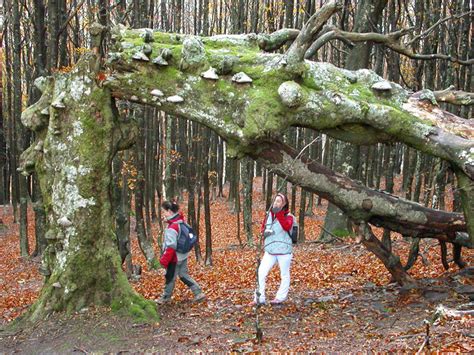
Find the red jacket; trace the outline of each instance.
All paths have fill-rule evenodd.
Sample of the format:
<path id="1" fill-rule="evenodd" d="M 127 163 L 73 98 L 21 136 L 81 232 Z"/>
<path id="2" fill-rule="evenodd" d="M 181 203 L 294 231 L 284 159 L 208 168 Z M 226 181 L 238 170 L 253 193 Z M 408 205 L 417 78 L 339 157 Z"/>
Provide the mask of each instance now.
<path id="1" fill-rule="evenodd" d="M 163 267 L 167 268 L 170 263 L 177 263 L 176 247 L 177 243 L 177 237 L 179 233 L 179 226 L 176 222 L 180 221 L 184 221 L 184 217 L 182 213 L 178 213 L 175 217 L 174 215 L 170 220 L 167 220 L 168 225 L 166 230 L 165 230 L 164 251 L 160 259 L 160 263 Z M 171 238 L 174 242 L 167 244 L 167 236 L 173 236 L 176 235 L 176 238 Z"/>
<path id="2" fill-rule="evenodd" d="M 276 218 L 284 230 L 288 232 L 291 228 L 293 223 L 293 218 L 289 215 L 289 211 L 285 209 L 286 210 L 281 210 L 275 214 L 271 211 L 269 212 L 274 220 L 276 216 Z M 261 229 L 262 234 L 265 229 L 266 222 L 267 218 L 267 214 L 262 222 Z"/>

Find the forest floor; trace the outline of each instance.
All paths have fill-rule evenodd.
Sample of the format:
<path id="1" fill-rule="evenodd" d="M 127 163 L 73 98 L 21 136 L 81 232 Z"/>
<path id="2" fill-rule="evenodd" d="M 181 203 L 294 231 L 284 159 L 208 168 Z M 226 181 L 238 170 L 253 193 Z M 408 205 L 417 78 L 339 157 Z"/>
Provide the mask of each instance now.
<path id="1" fill-rule="evenodd" d="M 90 308 L 68 316 L 56 314 L 26 329 L 14 330 L 8 324 L 23 312 L 36 300 L 43 279 L 38 272 L 39 260 L 19 257 L 18 225 L 13 222 L 10 211 L 5 208 L 2 219 L 6 226 L 0 235 L 0 353 L 20 353 L 163 352 L 217 352 L 322 351 L 326 352 L 389 351 L 403 351 L 416 352 L 424 342 L 426 333 L 425 319 L 431 320 L 438 306 L 442 305 L 451 309 L 473 309 L 474 285 L 474 251 L 463 249 L 463 257 L 470 267 L 460 271 L 451 261 L 449 270 L 445 271 L 441 264 L 438 244 L 433 240 L 423 240 L 420 244 L 420 256 L 410 273 L 423 286 L 415 290 L 404 290 L 390 282 L 390 277 L 383 264 L 352 238 L 346 238 L 331 244 L 320 244 L 316 242 L 325 213 L 325 205 L 314 208 L 314 215 L 305 219 L 307 242 L 295 247 L 291 273 L 292 277 L 289 301 L 279 306 L 263 306 L 258 309 L 259 325 L 263 332 L 262 343 L 256 341 L 256 312 L 254 307 L 249 306 L 255 286 L 256 248 L 238 246 L 236 235 L 236 215 L 232 214 L 225 199 L 218 199 L 211 205 L 213 242 L 212 267 L 197 262 L 194 255 L 190 257 L 190 273 L 200 283 L 207 295 L 207 300 L 197 304 L 191 302 L 192 294 L 178 281 L 172 303 L 157 307 L 161 320 L 153 324 L 143 324 L 110 314 L 107 309 Z M 474 352 L 474 316 L 444 316 L 430 326 L 430 351 Z M 164 279 L 158 271 L 148 269 L 133 236 L 133 263 L 142 265 L 142 277 L 133 283 L 134 288 L 147 299 L 156 299 L 161 295 Z M 393 234 L 393 248 L 405 263 L 408 255 L 409 242 Z M 254 199 L 255 236 L 264 213 L 261 198 L 257 195 Z M 269 300 L 274 295 L 279 283 L 278 270 L 275 266 L 270 275 L 267 288 Z M 159 232 L 158 222 L 153 229 L 154 238 Z M 29 242 L 33 250 L 34 240 Z"/>

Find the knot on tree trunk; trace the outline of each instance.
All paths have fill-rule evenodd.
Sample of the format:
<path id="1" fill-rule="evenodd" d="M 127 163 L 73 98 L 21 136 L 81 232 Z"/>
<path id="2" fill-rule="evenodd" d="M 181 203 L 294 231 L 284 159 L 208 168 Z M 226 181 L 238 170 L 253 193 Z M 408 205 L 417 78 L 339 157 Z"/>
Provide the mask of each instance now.
<path id="1" fill-rule="evenodd" d="M 180 64 L 180 69 L 184 71 L 189 70 L 194 70 L 200 68 L 206 61 L 206 57 L 203 43 L 199 38 L 192 36 L 188 36 L 183 40 L 182 57 Z"/>

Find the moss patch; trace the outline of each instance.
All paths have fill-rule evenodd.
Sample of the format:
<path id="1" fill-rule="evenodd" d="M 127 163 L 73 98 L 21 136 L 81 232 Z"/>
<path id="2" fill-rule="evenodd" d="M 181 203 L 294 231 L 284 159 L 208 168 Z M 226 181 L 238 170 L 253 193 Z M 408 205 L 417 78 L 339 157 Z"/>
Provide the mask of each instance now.
<path id="1" fill-rule="evenodd" d="M 159 317 L 156 309 L 156 305 L 153 301 L 147 300 L 140 296 L 136 294 L 132 294 L 131 296 L 119 298 L 114 300 L 111 305 L 111 310 L 115 313 L 119 315 L 131 316 L 135 321 L 140 322 L 147 323 L 159 321 Z"/>

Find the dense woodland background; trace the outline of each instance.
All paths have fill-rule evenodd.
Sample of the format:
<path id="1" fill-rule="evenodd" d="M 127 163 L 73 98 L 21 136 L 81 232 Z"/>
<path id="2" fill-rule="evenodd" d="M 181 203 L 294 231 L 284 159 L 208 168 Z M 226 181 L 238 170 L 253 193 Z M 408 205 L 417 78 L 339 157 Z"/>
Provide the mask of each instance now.
<path id="1" fill-rule="evenodd" d="M 299 28 L 326 1 L 222 0 L 159 0 L 126 1 L 62 0 L 4 0 L 3 5 L 3 27 L 2 108 L 0 120 L 0 204 L 12 204 L 14 217 L 20 224 L 21 255 L 39 255 L 44 249 L 44 213 L 35 176 L 27 178 L 17 173 L 19 155 L 33 140 L 33 133 L 22 126 L 20 120 L 21 110 L 39 99 L 39 93 L 32 84 L 37 77 L 68 70 L 89 47 L 89 27 L 94 21 L 110 27 L 120 23 L 133 28 L 147 27 L 169 32 L 205 35 L 273 32 L 284 27 Z M 223 197 L 238 216 L 235 230 L 236 242 L 253 244 L 252 225 L 260 223 L 252 218 L 252 192 L 255 177 L 260 176 L 262 195 L 268 208 L 275 190 L 286 190 L 291 200 L 291 211 L 298 215 L 301 228 L 300 240 L 305 240 L 304 221 L 321 202 L 320 198 L 287 183 L 248 159 L 240 160 L 226 158 L 226 143 L 207 128 L 166 115 L 154 108 L 124 102 L 119 105 L 122 114 L 131 116 L 140 123 L 141 134 L 134 148 L 117 156 L 114 162 L 115 180 L 115 209 L 121 254 L 131 271 L 129 252 L 130 216 L 134 215 L 141 248 L 150 263 L 155 259 L 152 243 L 161 237 L 151 233 L 152 221 L 161 220 L 159 205 L 162 199 L 175 197 L 186 198 L 189 222 L 199 230 L 200 216 L 204 215 L 206 235 L 201 237 L 200 246 L 205 249 L 205 264 L 212 264 L 212 240 L 210 224 L 210 201 Z M 347 31 L 388 33 L 411 27 L 411 33 L 404 39 L 406 47 L 419 54 L 438 54 L 446 59 L 418 60 L 403 56 L 379 44 L 360 43 L 350 47 L 342 41 L 330 41 L 313 55 L 312 60 L 330 62 L 349 69 L 370 68 L 382 76 L 414 91 L 423 89 L 442 90 L 452 85 L 457 89 L 471 92 L 473 84 L 472 65 L 462 65 L 458 59 L 465 60 L 473 57 L 472 5 L 469 0 L 436 1 L 418 0 L 344 0 L 344 9 L 331 19 L 333 25 Z M 306 151 L 311 158 L 362 182 L 368 186 L 393 192 L 396 185 L 398 194 L 431 207 L 450 210 L 459 210 L 455 178 L 445 163 L 401 144 L 365 146 L 354 146 L 302 128 L 294 128 L 286 133 L 286 140 L 299 150 L 311 143 Z M 330 208 L 320 237 L 327 239 L 351 234 L 350 225 Z M 35 212 L 36 250 L 29 250 L 27 220 L 27 207 L 31 203 Z M 467 119 L 472 118 L 472 105 L 457 106 L 446 104 L 444 108 Z M 446 193 L 454 193 L 454 204 L 446 203 Z M 390 246 L 390 233 L 384 233 L 384 244 Z M 229 193 L 224 197 L 224 184 L 229 184 Z M 196 248 L 196 256 L 201 260 L 201 248 Z M 369 14 L 368 18 L 358 18 L 364 14 Z"/>

